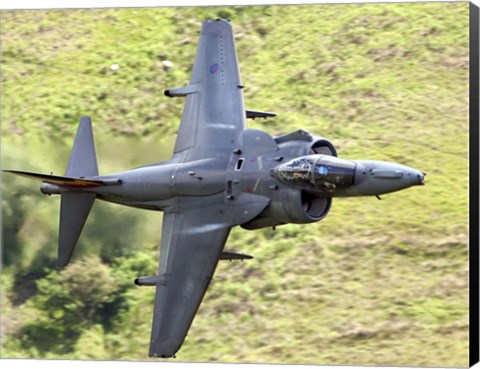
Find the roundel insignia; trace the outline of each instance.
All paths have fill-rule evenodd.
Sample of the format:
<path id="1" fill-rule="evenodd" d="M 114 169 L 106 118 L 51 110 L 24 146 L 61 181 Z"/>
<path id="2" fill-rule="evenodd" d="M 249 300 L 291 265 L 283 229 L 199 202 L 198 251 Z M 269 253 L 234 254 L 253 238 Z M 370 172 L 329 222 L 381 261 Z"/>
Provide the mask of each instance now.
<path id="1" fill-rule="evenodd" d="M 210 73 L 213 74 L 217 72 L 218 70 L 218 65 L 219 64 L 215 63 L 211 65 L 210 69 Z"/>

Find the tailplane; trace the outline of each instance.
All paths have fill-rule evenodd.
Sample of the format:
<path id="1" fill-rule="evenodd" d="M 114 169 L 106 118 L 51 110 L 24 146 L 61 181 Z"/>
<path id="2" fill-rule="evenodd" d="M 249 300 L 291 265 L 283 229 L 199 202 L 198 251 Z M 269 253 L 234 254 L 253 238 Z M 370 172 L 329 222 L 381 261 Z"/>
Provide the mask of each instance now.
<path id="1" fill-rule="evenodd" d="M 116 178 L 100 179 L 87 179 L 83 177 L 78 178 L 45 174 L 32 172 L 12 170 L 3 170 L 3 172 L 13 174 L 35 180 L 40 181 L 47 184 L 54 184 L 52 185 L 62 186 L 63 190 L 62 192 L 74 191 L 82 188 L 83 187 L 89 187 L 104 186 L 121 184 L 121 180 Z M 47 191 L 43 193 L 49 194 Z"/>
<path id="2" fill-rule="evenodd" d="M 23 171 L 11 170 L 3 170 L 3 172 L 9 173 L 24 177 L 35 180 L 40 181 L 44 183 L 51 184 L 68 187 L 89 187 L 100 186 L 110 184 L 111 180 L 107 181 L 97 180 L 93 180 L 81 178 L 77 178 L 71 177 L 50 175 L 46 174 Z"/>
<path id="3" fill-rule="evenodd" d="M 54 193 L 61 194 L 60 222 L 59 229 L 58 254 L 58 267 L 65 267 L 69 262 L 73 254 L 76 245 L 94 202 L 96 194 L 92 191 L 92 187 L 121 184 L 120 180 L 108 178 L 104 180 L 93 178 L 98 176 L 98 168 L 92 126 L 91 117 L 82 117 L 76 134 L 66 171 L 65 176 L 58 176 L 28 172 L 23 171 L 5 170 L 7 172 L 43 182 L 41 189 L 43 193 L 50 194 Z"/>

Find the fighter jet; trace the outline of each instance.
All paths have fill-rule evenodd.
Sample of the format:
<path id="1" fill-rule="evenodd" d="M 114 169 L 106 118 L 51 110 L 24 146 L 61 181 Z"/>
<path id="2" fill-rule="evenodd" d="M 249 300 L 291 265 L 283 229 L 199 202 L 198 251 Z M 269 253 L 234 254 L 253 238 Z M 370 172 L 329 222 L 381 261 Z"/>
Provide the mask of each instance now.
<path id="1" fill-rule="evenodd" d="M 276 137 L 260 130 L 247 128 L 246 119 L 274 117 L 275 113 L 249 110 L 244 107 L 243 92 L 231 24 L 228 20 L 218 19 L 203 22 L 190 82 L 187 86 L 165 90 L 165 96 L 186 98 L 173 154 L 170 160 L 108 175 L 99 175 L 90 117 L 81 118 L 64 177 L 11 170 L 7 172 L 42 181 L 41 192 L 48 195 L 60 194 L 61 202 L 58 253 L 58 267 L 65 267 L 70 260 L 93 203 L 97 199 L 128 206 L 164 212 L 158 275 L 136 278 L 135 285 L 155 287 L 156 291 L 149 353 L 151 357 L 174 357 L 181 346 L 212 278 L 219 259 L 248 259 L 252 256 L 222 251 L 230 231 L 236 225 L 248 230 L 277 226 L 289 223 L 302 224 L 318 222 L 328 214 L 334 197 L 376 196 L 424 184 L 424 173 L 403 165 L 381 161 L 349 160 L 338 158 L 335 146 L 326 138 L 313 135 L 302 129 Z"/>

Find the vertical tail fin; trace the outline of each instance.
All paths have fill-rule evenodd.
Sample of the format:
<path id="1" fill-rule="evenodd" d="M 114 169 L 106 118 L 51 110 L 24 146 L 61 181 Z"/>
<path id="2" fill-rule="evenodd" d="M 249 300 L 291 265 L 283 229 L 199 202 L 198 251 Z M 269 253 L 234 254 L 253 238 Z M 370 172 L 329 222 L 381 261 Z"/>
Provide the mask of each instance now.
<path id="1" fill-rule="evenodd" d="M 60 223 L 59 227 L 58 256 L 57 267 L 65 267 L 69 262 L 73 254 L 76 245 L 94 202 L 95 198 L 95 193 L 69 192 L 61 195 Z M 65 176 L 70 177 L 86 177 L 98 175 L 98 170 L 91 118 L 89 117 L 82 117 L 77 131 L 67 167 Z"/>
<path id="2" fill-rule="evenodd" d="M 91 117 L 82 117 L 79 124 L 75 138 L 74 144 L 72 149 L 65 176 L 70 177 L 77 177 L 98 176 L 98 170 L 95 146 L 93 136 Z"/>

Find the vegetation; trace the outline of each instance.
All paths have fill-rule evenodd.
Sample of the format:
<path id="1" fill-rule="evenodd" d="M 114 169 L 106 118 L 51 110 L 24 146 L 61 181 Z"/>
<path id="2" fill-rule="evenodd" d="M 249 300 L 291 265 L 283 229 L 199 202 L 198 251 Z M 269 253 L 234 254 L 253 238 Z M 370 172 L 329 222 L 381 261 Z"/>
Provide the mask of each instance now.
<path id="1" fill-rule="evenodd" d="M 336 199 L 328 217 L 318 224 L 285 226 L 251 232 L 234 228 L 225 249 L 253 254 L 255 259 L 242 263 L 221 263 L 178 358 L 182 361 L 433 366 L 467 366 L 468 358 L 468 3 L 434 3 L 81 10 L 1 11 L 2 63 L 1 117 L 2 123 L 2 167 L 63 174 L 77 123 L 82 114 L 93 117 L 101 174 L 170 158 L 182 110 L 183 99 L 165 99 L 162 90 L 188 83 L 202 19 L 223 17 L 232 19 L 248 108 L 276 111 L 278 118 L 249 122 L 250 126 L 276 135 L 301 128 L 330 138 L 343 158 L 393 160 L 428 172 L 427 185 L 385 196 L 380 202 L 373 198 Z M 133 286 L 134 277 L 156 273 L 161 214 L 96 202 L 70 266 L 58 272 L 55 268 L 59 200 L 42 196 L 34 183 L 4 174 L 2 203 L 3 257 L 1 300 L 1 357 L 147 360 L 154 290 Z"/>

